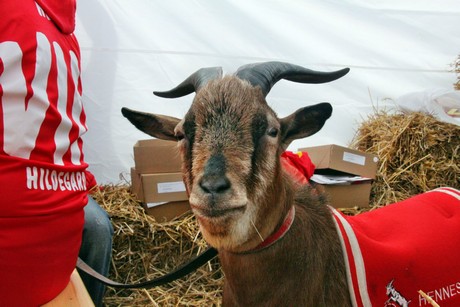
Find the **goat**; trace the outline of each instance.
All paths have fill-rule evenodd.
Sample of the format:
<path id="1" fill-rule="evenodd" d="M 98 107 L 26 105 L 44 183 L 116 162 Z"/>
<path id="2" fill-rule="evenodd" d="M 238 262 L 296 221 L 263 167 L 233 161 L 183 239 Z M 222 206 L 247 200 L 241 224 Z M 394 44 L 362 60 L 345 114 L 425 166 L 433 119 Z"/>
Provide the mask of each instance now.
<path id="1" fill-rule="evenodd" d="M 154 93 L 159 97 L 174 98 L 197 92 L 192 105 L 182 120 L 169 116 L 145 113 L 122 108 L 123 115 L 140 130 L 154 137 L 167 140 L 177 140 L 183 161 L 182 169 L 191 207 L 205 240 L 218 251 L 221 264 L 225 277 L 223 296 L 223 306 L 344 306 L 360 305 L 349 290 L 352 281 L 347 276 L 348 265 L 343 247 L 347 244 L 339 237 L 342 216 L 327 205 L 327 197 L 319 190 L 312 186 L 298 184 L 282 167 L 280 157 L 293 140 L 306 137 L 319 131 L 333 112 L 330 103 L 321 103 L 299 109 L 287 117 L 279 118 L 266 102 L 265 98 L 274 84 L 282 79 L 304 83 L 321 83 L 333 81 L 348 73 L 348 68 L 332 72 L 318 72 L 288 63 L 275 62 L 244 65 L 232 76 L 222 76 L 222 70 L 218 67 L 200 69 L 172 90 Z M 385 284 L 382 291 L 386 294 Z"/>

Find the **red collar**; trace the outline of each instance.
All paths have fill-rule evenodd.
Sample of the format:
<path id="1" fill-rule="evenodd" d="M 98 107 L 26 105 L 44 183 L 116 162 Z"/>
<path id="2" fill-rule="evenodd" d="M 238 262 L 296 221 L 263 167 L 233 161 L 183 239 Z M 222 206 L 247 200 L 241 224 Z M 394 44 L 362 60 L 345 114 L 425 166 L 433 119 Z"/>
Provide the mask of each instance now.
<path id="1" fill-rule="evenodd" d="M 268 237 L 255 248 L 252 252 L 261 250 L 270 246 L 282 238 L 288 232 L 290 228 L 293 223 L 295 215 L 295 207 L 294 204 L 288 212 L 282 224 L 278 229 L 277 231 L 276 231 Z"/>

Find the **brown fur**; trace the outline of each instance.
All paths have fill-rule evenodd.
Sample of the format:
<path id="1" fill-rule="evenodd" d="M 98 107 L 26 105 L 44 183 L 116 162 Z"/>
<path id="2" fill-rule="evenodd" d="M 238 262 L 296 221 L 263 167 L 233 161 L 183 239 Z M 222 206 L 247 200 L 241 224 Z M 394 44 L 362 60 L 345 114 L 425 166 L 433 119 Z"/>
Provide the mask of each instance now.
<path id="1" fill-rule="evenodd" d="M 342 252 L 335 228 L 332 222 L 330 213 L 325 204 L 325 200 L 309 187 L 303 187 L 295 192 L 296 200 L 292 200 L 296 206 L 296 214 L 294 222 L 289 231 L 282 239 L 266 249 L 258 251 L 240 254 L 219 250 L 219 256 L 226 279 L 224 288 L 223 305 L 228 306 L 351 306 L 346 281 Z M 288 196 L 294 191 L 288 191 Z"/>
<path id="2" fill-rule="evenodd" d="M 190 203 L 206 241 L 218 250 L 223 270 L 226 278 L 223 299 L 225 306 L 350 306 L 342 253 L 337 233 L 329 210 L 321 193 L 307 186 L 298 187 L 281 168 L 279 157 L 292 140 L 313 134 L 320 129 L 330 113 L 324 105 L 301 109 L 286 118 L 279 119 L 266 102 L 260 90 L 233 76 L 210 82 L 198 92 L 190 109 L 183 120 L 133 112 L 128 118 L 140 129 L 156 137 L 167 139 L 174 133 L 178 137 L 183 160 L 184 181 L 190 194 Z M 252 251 L 258 244 L 277 229 L 292 206 L 296 206 L 296 215 L 292 227 L 282 239 L 264 250 Z M 211 193 L 208 188 L 222 188 L 219 192 Z M 167 127 L 175 126 L 174 131 Z"/>

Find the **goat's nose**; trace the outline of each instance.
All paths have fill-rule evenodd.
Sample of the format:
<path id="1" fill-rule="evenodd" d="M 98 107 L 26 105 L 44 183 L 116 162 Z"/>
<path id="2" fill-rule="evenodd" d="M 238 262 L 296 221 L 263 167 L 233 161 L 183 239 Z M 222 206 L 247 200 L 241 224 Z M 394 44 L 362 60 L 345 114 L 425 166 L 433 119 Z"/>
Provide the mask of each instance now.
<path id="1" fill-rule="evenodd" d="M 205 166 L 203 176 L 200 181 L 199 184 L 202 190 L 207 193 L 214 194 L 218 194 L 223 193 L 229 189 L 231 185 L 229 179 L 225 176 L 226 170 L 226 163 L 225 158 L 222 154 L 218 153 L 211 156 L 207 162 Z"/>
<path id="2" fill-rule="evenodd" d="M 206 177 L 202 178 L 199 184 L 203 191 L 210 194 L 218 194 L 223 193 L 229 189 L 231 185 L 229 180 L 224 176 L 217 176 L 219 177 L 212 176 L 208 176 L 210 177 Z"/>

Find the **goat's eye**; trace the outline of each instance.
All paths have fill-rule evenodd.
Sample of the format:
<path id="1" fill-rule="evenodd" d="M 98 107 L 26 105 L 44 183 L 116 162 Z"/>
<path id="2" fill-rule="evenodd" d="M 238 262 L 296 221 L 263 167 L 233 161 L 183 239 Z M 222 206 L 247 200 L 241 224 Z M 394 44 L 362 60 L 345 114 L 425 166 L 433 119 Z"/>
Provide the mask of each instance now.
<path id="1" fill-rule="evenodd" d="M 271 137 L 276 137 L 278 134 L 279 130 L 277 128 L 273 127 L 272 127 L 268 129 L 267 134 Z"/>
<path id="2" fill-rule="evenodd" d="M 176 132 L 175 135 L 175 136 L 177 140 L 178 141 L 179 141 L 183 140 L 185 136 L 184 133 L 180 132 Z"/>

